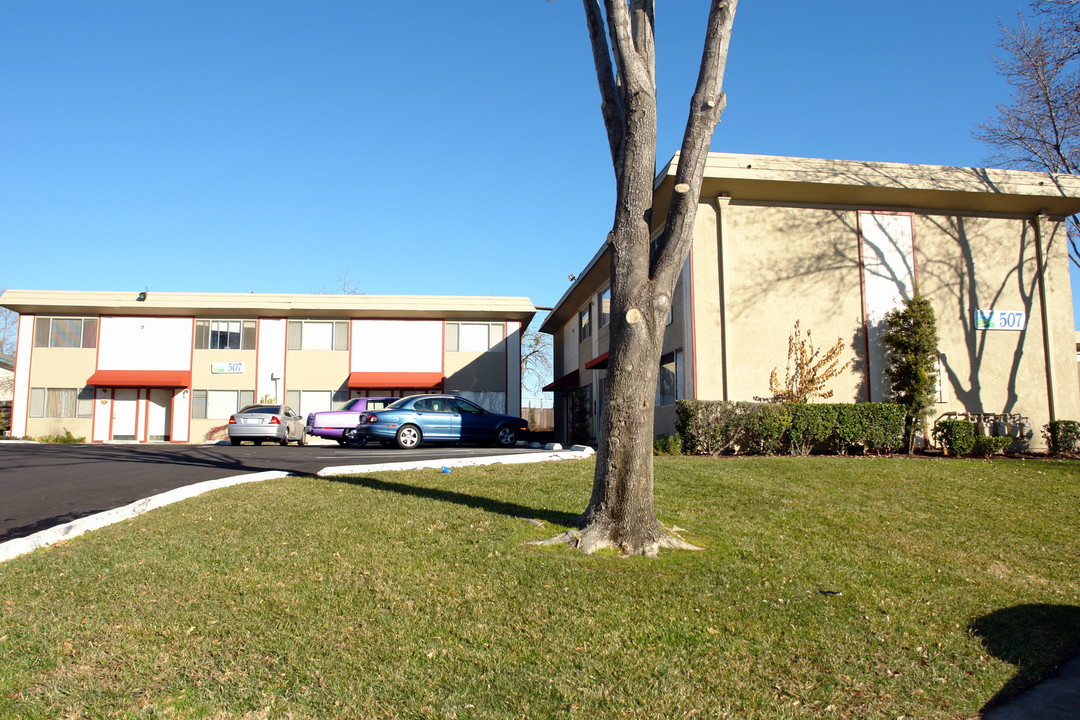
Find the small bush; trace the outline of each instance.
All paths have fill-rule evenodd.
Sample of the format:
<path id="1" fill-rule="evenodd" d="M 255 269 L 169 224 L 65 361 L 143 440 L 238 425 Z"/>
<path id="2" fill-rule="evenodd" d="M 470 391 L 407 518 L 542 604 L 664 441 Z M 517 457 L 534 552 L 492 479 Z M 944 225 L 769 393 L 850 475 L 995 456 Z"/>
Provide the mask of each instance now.
<path id="1" fill-rule="evenodd" d="M 708 455 L 718 455 L 735 450 L 744 440 L 745 419 L 754 403 L 745 402 L 726 402 L 691 400 L 681 400 L 677 403 L 676 418 L 676 428 L 683 441 L 684 451 L 691 454 Z"/>
<path id="2" fill-rule="evenodd" d="M 37 438 L 38 442 L 53 444 L 74 444 L 85 443 L 85 437 L 79 437 L 73 436 L 69 430 L 65 428 L 63 435 L 55 434 Z"/>
<path id="3" fill-rule="evenodd" d="M 654 455 L 678 455 L 682 453 L 682 439 L 678 434 L 672 435 L 661 434 L 654 440 L 653 451 Z"/>
<path id="4" fill-rule="evenodd" d="M 935 441 L 942 446 L 947 454 L 959 457 L 971 451 L 975 441 L 974 424 L 965 420 L 948 419 L 938 421 L 934 427 L 933 434 Z"/>
<path id="5" fill-rule="evenodd" d="M 791 423 L 789 431 L 789 443 L 793 453 L 801 455 L 808 455 L 815 446 L 824 443 L 830 439 L 836 424 L 837 412 L 837 405 L 819 404 L 792 403 L 788 405 L 791 415 Z"/>
<path id="6" fill-rule="evenodd" d="M 1080 449 L 1080 422 L 1069 420 L 1055 420 L 1045 425 L 1042 433 L 1051 454 L 1059 454 L 1065 452 L 1074 452 Z"/>
<path id="7" fill-rule="evenodd" d="M 997 454 L 1002 454 L 1012 443 L 1014 438 L 1007 436 L 975 436 L 970 453 L 975 456 L 980 457 L 986 457 Z"/>
<path id="8" fill-rule="evenodd" d="M 791 413 L 786 404 L 764 403 L 752 406 L 745 418 L 743 445 L 747 453 L 765 455 L 774 455 L 782 452 L 786 435 L 791 425 Z"/>

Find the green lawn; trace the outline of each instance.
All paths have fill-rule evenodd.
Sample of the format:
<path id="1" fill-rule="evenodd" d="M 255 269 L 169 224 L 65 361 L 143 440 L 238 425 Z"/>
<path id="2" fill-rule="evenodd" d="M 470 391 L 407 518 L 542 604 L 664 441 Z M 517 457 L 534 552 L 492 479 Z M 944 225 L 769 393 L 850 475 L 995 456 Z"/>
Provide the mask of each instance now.
<path id="1" fill-rule="evenodd" d="M 629 559 L 523 544 L 554 535 L 588 500 L 591 461 L 380 474 L 340 479 L 292 478 L 234 487 L 195 498 L 0 565 L 0 718 L 544 718 L 971 718 L 993 697 L 1016 693 L 1080 650 L 1080 462 L 1050 460 L 947 460 L 809 457 L 805 458 L 657 458 L 658 515 L 706 550 Z"/>

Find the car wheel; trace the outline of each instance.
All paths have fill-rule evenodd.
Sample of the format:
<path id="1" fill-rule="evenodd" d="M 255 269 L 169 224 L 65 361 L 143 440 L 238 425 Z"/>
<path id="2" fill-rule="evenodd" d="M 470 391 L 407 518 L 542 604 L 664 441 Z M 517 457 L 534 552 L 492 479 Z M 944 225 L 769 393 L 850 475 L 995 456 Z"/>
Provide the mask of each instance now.
<path id="1" fill-rule="evenodd" d="M 301 431 L 300 437 L 297 440 L 297 446 L 306 446 L 308 441 L 308 437 L 306 431 Z"/>
<path id="2" fill-rule="evenodd" d="M 516 433 L 514 428 L 508 426 L 504 426 L 498 430 L 496 441 L 499 446 L 503 448 L 513 447 L 516 443 Z"/>
<path id="3" fill-rule="evenodd" d="M 238 438 L 230 438 L 230 442 L 232 446 L 238 446 L 241 444 L 241 440 Z"/>
<path id="4" fill-rule="evenodd" d="M 252 441 L 254 445 L 258 446 L 262 446 L 261 445 L 263 441 L 261 439 L 257 439 Z"/>
<path id="5" fill-rule="evenodd" d="M 396 436 L 396 441 L 399 448 L 404 449 L 412 449 L 416 447 L 421 440 L 421 432 L 416 426 L 410 425 L 405 425 L 398 430 Z"/>
<path id="6" fill-rule="evenodd" d="M 343 431 L 343 437 L 341 441 L 343 445 L 350 447 L 359 448 L 365 446 L 368 441 L 368 437 L 361 437 L 356 434 L 355 428 L 351 428 Z"/>
<path id="7" fill-rule="evenodd" d="M 281 438 L 277 441 L 281 446 L 285 446 L 287 445 L 289 441 L 289 437 L 287 432 L 286 430 L 286 434 Z"/>

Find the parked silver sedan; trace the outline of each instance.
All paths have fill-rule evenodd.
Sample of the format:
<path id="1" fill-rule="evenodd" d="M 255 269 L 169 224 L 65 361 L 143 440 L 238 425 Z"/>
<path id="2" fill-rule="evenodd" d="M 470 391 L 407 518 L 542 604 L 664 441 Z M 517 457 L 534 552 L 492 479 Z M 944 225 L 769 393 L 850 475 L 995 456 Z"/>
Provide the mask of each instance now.
<path id="1" fill-rule="evenodd" d="M 263 441 L 277 442 L 283 446 L 294 440 L 299 445 L 306 445 L 307 437 L 303 418 L 289 407 L 282 405 L 260 405 L 248 405 L 230 417 L 227 432 L 231 444 L 235 446 L 246 440 L 251 441 L 256 445 L 261 445 Z"/>

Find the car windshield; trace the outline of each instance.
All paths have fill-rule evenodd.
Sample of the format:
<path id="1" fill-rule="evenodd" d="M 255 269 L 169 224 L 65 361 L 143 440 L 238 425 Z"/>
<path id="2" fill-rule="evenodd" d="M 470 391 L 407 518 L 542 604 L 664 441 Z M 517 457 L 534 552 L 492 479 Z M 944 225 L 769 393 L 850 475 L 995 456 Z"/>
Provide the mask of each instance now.
<path id="1" fill-rule="evenodd" d="M 250 406 L 242 409 L 239 413 L 264 414 L 280 414 L 281 410 L 280 406 Z"/>

